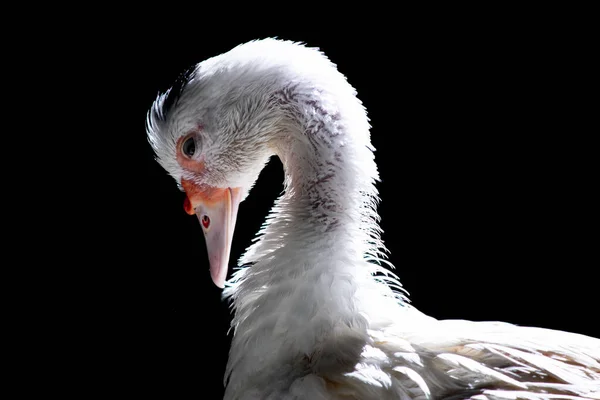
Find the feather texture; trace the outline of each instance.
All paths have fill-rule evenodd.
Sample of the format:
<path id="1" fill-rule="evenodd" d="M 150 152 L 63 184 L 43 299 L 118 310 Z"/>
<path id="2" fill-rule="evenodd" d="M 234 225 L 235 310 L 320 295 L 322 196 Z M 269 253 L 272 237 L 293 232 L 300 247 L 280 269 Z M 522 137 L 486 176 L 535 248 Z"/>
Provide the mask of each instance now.
<path id="1" fill-rule="evenodd" d="M 235 330 L 226 373 L 226 399 L 541 399 L 600 398 L 600 340 L 585 336 L 536 328 L 519 327 L 503 323 L 435 320 L 410 305 L 397 278 L 384 267 L 386 250 L 381 240 L 376 208 L 379 200 L 375 185 L 378 175 L 370 141 L 368 117 L 353 88 L 322 53 L 297 43 L 268 39 L 240 45 L 229 52 L 200 63 L 177 88 L 177 100 L 164 109 L 169 94 L 158 97 L 146 121 L 149 139 L 162 166 L 180 183 L 182 179 L 217 187 L 243 187 L 247 195 L 268 158 L 276 154 L 285 168 L 285 192 L 277 200 L 257 238 L 240 260 L 240 266 L 224 291 L 236 313 L 231 326 Z M 177 163 L 176 140 L 200 125 L 202 157 L 206 168 L 200 176 Z"/>

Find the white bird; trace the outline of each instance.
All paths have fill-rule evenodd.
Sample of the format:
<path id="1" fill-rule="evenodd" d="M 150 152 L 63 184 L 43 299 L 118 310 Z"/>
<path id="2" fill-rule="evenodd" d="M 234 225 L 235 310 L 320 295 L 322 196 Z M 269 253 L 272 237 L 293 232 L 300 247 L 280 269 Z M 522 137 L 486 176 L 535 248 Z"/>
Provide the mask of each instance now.
<path id="1" fill-rule="evenodd" d="M 205 60 L 182 75 L 173 87 L 156 99 L 147 118 L 147 134 L 159 162 L 186 193 L 185 211 L 198 217 L 205 237 L 212 279 L 230 300 L 236 313 L 231 324 L 234 331 L 225 378 L 225 399 L 561 399 L 600 398 L 600 340 L 588 336 L 540 328 L 521 327 L 505 323 L 433 319 L 409 304 L 396 277 L 381 266 L 385 252 L 378 223 L 376 182 L 378 174 L 371 145 L 367 115 L 352 86 L 321 51 L 288 41 L 267 39 L 245 43 L 221 55 Z M 285 169 L 285 188 L 254 243 L 240 259 L 240 269 L 225 283 L 239 202 L 244 200 L 270 156 L 279 156 Z"/>

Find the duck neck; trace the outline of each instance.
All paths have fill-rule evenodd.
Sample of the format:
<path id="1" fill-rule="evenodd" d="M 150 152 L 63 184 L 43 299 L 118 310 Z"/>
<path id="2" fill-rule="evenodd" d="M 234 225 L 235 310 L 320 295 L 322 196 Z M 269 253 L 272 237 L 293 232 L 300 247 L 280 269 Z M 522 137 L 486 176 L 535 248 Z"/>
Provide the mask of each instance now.
<path id="1" fill-rule="evenodd" d="M 282 128 L 273 135 L 271 146 L 274 152 L 281 160 L 285 170 L 284 195 L 277 201 L 258 243 L 251 247 L 244 257 L 243 262 L 257 264 L 274 251 L 282 249 L 287 253 L 302 257 L 302 263 L 314 264 L 311 268 L 326 268 L 320 272 L 327 273 L 336 267 L 335 258 L 361 260 L 366 256 L 376 255 L 382 245 L 379 239 L 378 217 L 375 209 L 377 194 L 374 184 L 378 176 L 370 141 L 368 121 L 363 107 L 353 94 L 336 95 L 314 87 L 309 91 L 293 86 L 277 93 L 275 102 L 283 106 Z M 287 269 L 298 269 L 293 265 L 288 263 L 285 268 L 271 269 L 269 273 L 270 279 L 279 274 L 289 276 Z M 330 261 L 323 266 L 318 262 L 322 257 Z"/>
<path id="2" fill-rule="evenodd" d="M 378 176 L 370 141 L 368 120 L 364 109 L 347 84 L 333 93 L 314 86 L 308 89 L 293 84 L 276 92 L 273 101 L 281 121 L 270 142 L 273 152 L 280 157 L 285 170 L 285 193 L 277 200 L 257 241 L 239 261 L 253 266 L 237 271 L 224 295 L 232 297 L 236 311 L 234 325 L 246 319 L 249 313 L 266 313 L 275 311 L 279 296 L 286 298 L 297 295 L 304 302 L 320 303 L 324 294 L 339 295 L 331 304 L 332 319 L 337 311 L 350 310 L 356 312 L 359 301 L 358 289 L 373 282 L 371 274 L 381 268 L 364 260 L 378 257 L 383 246 L 379 238 L 378 216 L 376 212 L 377 194 L 374 184 Z"/>
<path id="3" fill-rule="evenodd" d="M 282 121 L 282 128 L 272 137 L 271 148 L 280 158 L 285 170 L 285 193 L 277 200 L 257 242 L 248 249 L 241 262 L 250 266 L 237 271 L 225 293 L 233 302 L 235 314 L 232 324 L 235 332 L 230 353 L 228 372 L 235 380 L 236 372 L 254 368 L 251 360 L 273 357 L 304 357 L 311 360 L 311 368 L 318 369 L 328 361 L 328 341 L 345 337 L 351 338 L 352 350 L 348 352 L 348 365 L 354 365 L 367 338 L 367 329 L 387 305 L 398 306 L 389 287 L 374 279 L 371 275 L 382 268 L 368 261 L 369 257 L 377 257 L 381 245 L 376 211 L 377 193 L 373 183 L 377 178 L 377 171 L 369 139 L 369 128 L 364 109 L 351 92 L 339 97 L 320 92 L 317 99 L 282 92 L 286 105 L 295 100 Z"/>

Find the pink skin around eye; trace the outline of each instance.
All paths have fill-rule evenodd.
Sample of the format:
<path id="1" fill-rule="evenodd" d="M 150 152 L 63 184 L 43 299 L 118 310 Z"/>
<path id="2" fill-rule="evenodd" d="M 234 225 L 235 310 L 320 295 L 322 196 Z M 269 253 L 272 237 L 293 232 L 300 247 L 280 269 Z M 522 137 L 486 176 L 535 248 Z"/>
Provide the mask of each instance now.
<path id="1" fill-rule="evenodd" d="M 203 215 L 201 221 L 202 224 L 205 229 L 209 229 L 208 228 L 210 224 L 210 219 L 207 215 Z"/>

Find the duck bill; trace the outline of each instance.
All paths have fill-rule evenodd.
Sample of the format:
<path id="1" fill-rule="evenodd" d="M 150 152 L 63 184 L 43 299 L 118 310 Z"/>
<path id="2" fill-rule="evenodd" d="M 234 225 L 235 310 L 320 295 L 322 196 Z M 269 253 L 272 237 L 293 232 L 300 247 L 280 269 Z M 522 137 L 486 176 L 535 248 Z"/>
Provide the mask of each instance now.
<path id="1" fill-rule="evenodd" d="M 196 215 L 204 233 L 210 268 L 210 275 L 215 285 L 220 288 L 224 287 L 228 270 L 232 239 L 238 212 L 238 208 L 241 198 L 241 190 L 237 188 L 228 188 L 224 189 L 208 187 L 204 187 L 199 190 L 187 190 L 184 184 L 187 195 L 184 207 L 188 213 Z"/>

